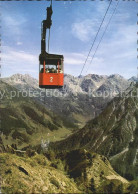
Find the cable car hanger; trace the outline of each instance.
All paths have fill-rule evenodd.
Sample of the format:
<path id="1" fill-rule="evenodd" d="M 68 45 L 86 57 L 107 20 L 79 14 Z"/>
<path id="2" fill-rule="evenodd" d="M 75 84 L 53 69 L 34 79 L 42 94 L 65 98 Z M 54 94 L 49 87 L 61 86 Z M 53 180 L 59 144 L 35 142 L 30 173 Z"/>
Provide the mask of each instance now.
<path id="1" fill-rule="evenodd" d="M 41 30 L 41 53 L 39 56 L 39 86 L 40 88 L 51 89 L 62 88 L 64 83 L 64 76 L 63 69 L 64 71 L 64 66 L 63 61 L 64 63 L 64 59 L 63 55 L 51 54 L 49 54 L 49 50 L 50 34 L 50 30 L 52 23 L 51 17 L 53 13 L 52 6 L 52 0 L 51 0 L 51 4 L 50 7 L 47 7 L 47 19 L 42 21 Z M 48 49 L 48 53 L 46 50 L 46 33 L 48 28 L 49 30 Z"/>

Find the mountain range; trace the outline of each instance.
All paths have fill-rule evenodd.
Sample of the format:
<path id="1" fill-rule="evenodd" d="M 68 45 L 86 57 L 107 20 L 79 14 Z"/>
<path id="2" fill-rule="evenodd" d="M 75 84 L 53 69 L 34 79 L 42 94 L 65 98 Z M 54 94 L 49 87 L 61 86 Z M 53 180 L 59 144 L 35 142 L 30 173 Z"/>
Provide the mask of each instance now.
<path id="1" fill-rule="evenodd" d="M 65 74 L 64 79 L 64 88 L 57 90 L 46 90 L 46 99 L 44 96 L 45 90 L 40 89 L 38 85 L 38 80 L 34 78 L 27 74 L 24 75 L 20 74 L 16 74 L 7 78 L 3 78 L 3 81 L 13 86 L 17 89 L 21 91 L 27 92 L 29 96 L 33 97 L 44 105 L 45 104 L 46 108 L 54 112 L 59 115 L 63 118 L 68 120 L 71 125 L 72 122 L 71 128 L 80 128 L 85 125 L 87 121 L 95 117 L 101 113 L 104 109 L 109 101 L 116 95 L 121 92 L 125 91 L 129 86 L 132 80 L 130 79 L 128 80 L 117 74 L 108 76 L 104 75 L 88 74 L 90 75 L 79 77 L 73 77 L 75 76 Z M 39 95 L 34 95 L 37 93 Z"/>

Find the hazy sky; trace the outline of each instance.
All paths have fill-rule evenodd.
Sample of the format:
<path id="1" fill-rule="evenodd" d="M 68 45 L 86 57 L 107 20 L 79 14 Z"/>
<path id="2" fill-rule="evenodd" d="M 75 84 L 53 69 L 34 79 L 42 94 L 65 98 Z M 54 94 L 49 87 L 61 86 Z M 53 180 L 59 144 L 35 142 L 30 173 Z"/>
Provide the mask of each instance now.
<path id="1" fill-rule="evenodd" d="M 7 2 L 6 1 L 0 3 L 2 7 L 2 77 L 8 76 L 17 73 L 30 74 L 38 79 L 38 70 L 39 64 L 38 57 L 40 53 L 41 33 L 41 21 L 46 18 L 46 7 L 50 5 L 50 2 L 40 1 L 41 2 L 33 1 L 15 1 Z M 83 65 L 92 43 L 109 3 L 109 1 L 102 1 L 99 0 L 95 1 L 77 1 L 73 2 L 57 1 L 53 1 L 53 13 L 52 18 L 53 24 L 51 28 L 50 53 L 63 54 L 65 59 L 64 63 L 65 65 L 65 72 L 77 76 L 80 74 Z M 137 16 L 138 4 L 134 1 L 124 1 L 120 0 L 117 10 L 107 30 L 102 42 L 91 65 L 89 59 L 82 74 L 85 75 L 90 73 L 99 74 L 120 74 L 127 78 L 137 75 L 136 67 L 137 67 L 137 24 L 138 17 Z M 103 26 L 90 56 L 93 54 L 100 38 L 111 15 L 117 2 L 114 0 L 111 5 Z"/>

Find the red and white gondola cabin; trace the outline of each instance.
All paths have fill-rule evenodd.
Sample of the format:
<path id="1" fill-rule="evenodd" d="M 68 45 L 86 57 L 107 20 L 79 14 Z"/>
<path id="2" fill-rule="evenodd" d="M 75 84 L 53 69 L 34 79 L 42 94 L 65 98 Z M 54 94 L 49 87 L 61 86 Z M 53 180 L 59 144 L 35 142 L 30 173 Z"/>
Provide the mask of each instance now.
<path id="1" fill-rule="evenodd" d="M 41 54 L 40 56 L 39 75 L 39 86 L 40 88 L 53 89 L 59 88 L 63 87 L 64 83 L 64 59 L 63 55 L 57 55 L 53 54 L 45 53 L 47 55 L 43 58 Z"/>

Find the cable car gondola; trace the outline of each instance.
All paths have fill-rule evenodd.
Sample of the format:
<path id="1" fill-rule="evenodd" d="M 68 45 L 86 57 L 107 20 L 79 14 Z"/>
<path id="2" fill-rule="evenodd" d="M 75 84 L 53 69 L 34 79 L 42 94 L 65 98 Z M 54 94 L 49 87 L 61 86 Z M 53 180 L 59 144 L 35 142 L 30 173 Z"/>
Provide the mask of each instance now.
<path id="1" fill-rule="evenodd" d="M 52 9 L 52 5 L 49 7 L 47 7 L 47 19 L 42 21 L 41 38 L 41 53 L 39 56 L 39 87 L 41 88 L 50 89 L 54 89 L 63 87 L 64 81 L 64 59 L 63 55 L 51 54 L 50 55 L 47 51 L 46 53 L 46 30 L 49 29 L 49 31 L 52 24 L 52 22 L 51 17 L 53 12 Z M 48 46 L 49 48 L 49 45 Z"/>

